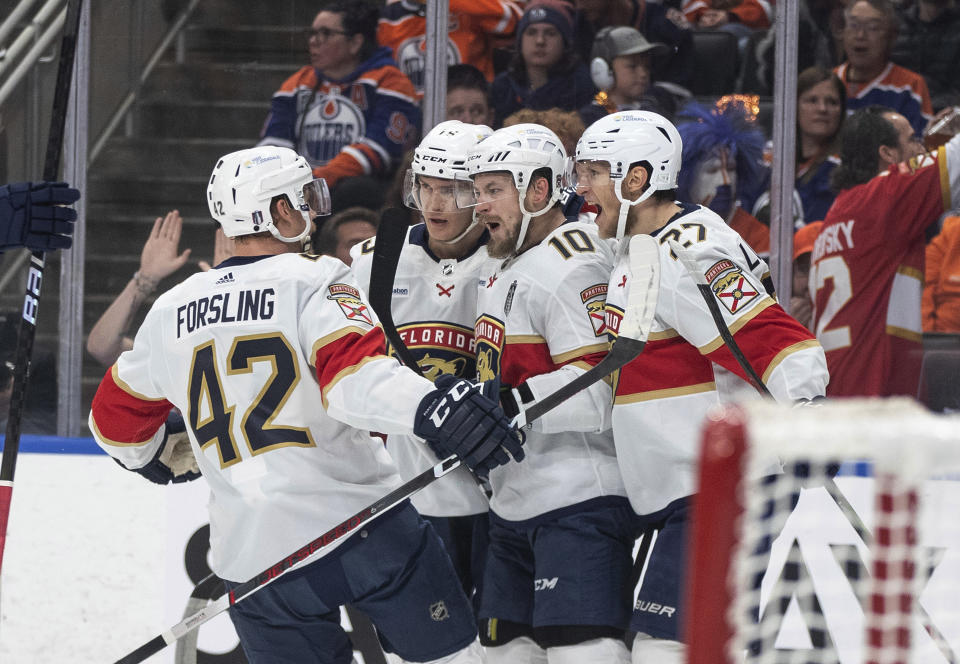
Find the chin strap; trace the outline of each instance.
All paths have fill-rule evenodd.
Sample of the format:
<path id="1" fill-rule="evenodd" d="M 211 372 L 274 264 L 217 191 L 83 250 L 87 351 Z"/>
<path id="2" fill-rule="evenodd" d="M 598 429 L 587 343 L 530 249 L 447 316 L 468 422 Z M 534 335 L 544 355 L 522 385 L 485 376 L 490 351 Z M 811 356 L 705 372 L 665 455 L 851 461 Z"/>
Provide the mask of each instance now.
<path id="1" fill-rule="evenodd" d="M 619 241 L 623 239 L 626 229 L 626 222 L 630 207 L 635 206 L 648 199 L 657 190 L 649 186 L 637 200 L 633 201 L 625 200 L 619 188 L 615 186 L 615 193 L 620 203 L 619 213 L 615 239 Z"/>
<path id="2" fill-rule="evenodd" d="M 270 225 L 269 230 L 272 235 L 279 240 L 286 243 L 292 243 L 297 242 L 301 243 L 301 249 L 305 249 L 309 241 L 312 227 L 312 223 L 309 217 L 309 212 L 301 212 L 301 216 L 304 221 L 304 228 L 298 235 L 290 237 L 285 236 L 281 234 L 274 224 Z"/>
<path id="3" fill-rule="evenodd" d="M 523 188 L 519 193 L 519 204 L 522 215 L 518 237 L 514 252 L 514 255 L 518 254 L 526 238 L 531 219 L 542 215 L 548 212 L 557 201 L 557 196 L 555 192 L 543 209 L 537 212 L 528 212 L 525 207 L 524 200 L 527 189 Z"/>
<path id="4" fill-rule="evenodd" d="M 455 238 L 446 241 L 433 238 L 435 241 L 441 244 L 452 245 L 457 243 L 463 239 L 478 225 L 478 221 L 475 209 L 472 212 L 472 217 L 471 222 L 462 233 Z"/>

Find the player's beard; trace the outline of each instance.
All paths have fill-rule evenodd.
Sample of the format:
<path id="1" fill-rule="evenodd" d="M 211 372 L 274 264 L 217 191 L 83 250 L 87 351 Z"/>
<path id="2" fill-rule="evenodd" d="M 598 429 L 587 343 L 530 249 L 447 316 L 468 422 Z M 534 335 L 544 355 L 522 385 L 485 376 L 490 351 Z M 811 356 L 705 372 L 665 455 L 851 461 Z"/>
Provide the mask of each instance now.
<path id="1" fill-rule="evenodd" d="M 519 235 L 520 226 L 519 222 L 512 224 L 508 224 L 501 218 L 495 220 L 499 226 L 496 230 L 496 234 L 491 233 L 487 245 L 487 252 L 491 257 L 500 259 L 507 258 L 515 253 L 516 249 L 516 245 Z M 479 215 L 480 222 L 486 224 L 487 217 L 484 215 Z"/>

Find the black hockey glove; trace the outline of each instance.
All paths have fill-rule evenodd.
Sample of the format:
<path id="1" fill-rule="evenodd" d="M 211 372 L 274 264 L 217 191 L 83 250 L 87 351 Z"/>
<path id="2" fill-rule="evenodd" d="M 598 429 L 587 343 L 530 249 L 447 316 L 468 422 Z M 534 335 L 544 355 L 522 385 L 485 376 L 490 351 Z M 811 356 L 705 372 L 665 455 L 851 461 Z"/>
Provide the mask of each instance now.
<path id="1" fill-rule="evenodd" d="M 201 477 L 185 428 L 184 421 L 178 412 L 172 411 L 165 424 L 166 436 L 155 457 L 143 467 L 135 469 L 128 468 L 116 459 L 117 463 L 126 469 L 139 474 L 154 483 L 164 485 L 171 483 L 181 483 L 194 480 Z"/>
<path id="2" fill-rule="evenodd" d="M 522 434 L 511 427 L 497 402 L 483 395 L 481 386 L 451 375 L 442 375 L 435 382 L 436 389 L 423 398 L 417 410 L 414 425 L 414 433 L 424 439 L 440 460 L 455 453 L 473 472 L 485 477 L 490 469 L 507 463 L 512 459 L 520 462 L 524 457 Z"/>
<path id="3" fill-rule="evenodd" d="M 62 182 L 22 182 L 0 186 L 0 251 L 23 246 L 35 251 L 50 251 L 70 247 L 77 213 L 72 208 L 64 207 L 77 201 L 80 196 L 79 191 Z"/>

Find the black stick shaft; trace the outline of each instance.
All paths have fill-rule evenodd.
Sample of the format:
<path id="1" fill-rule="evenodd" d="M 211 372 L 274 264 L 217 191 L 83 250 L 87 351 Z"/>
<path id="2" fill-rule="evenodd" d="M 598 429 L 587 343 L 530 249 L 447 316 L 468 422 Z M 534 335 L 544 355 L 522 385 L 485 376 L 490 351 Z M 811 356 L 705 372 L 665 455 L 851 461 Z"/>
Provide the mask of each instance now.
<path id="1" fill-rule="evenodd" d="M 41 250 L 32 253 L 19 329 L 11 399 L 8 412 L 7 427 L 2 458 L 0 462 L 0 569 L 4 553 L 16 463 L 18 455 L 22 420 L 30 371 L 45 261 Z M 70 94 L 72 75 L 82 0 L 69 0 L 61 44 L 51 120 L 42 176 L 45 181 L 54 181 L 58 180 L 66 116 Z"/>

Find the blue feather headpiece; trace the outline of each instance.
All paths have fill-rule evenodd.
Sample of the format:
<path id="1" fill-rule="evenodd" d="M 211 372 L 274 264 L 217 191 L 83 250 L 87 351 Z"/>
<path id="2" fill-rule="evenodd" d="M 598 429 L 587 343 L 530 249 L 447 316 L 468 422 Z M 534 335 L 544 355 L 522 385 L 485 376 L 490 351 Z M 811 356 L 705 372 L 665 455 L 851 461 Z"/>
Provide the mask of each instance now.
<path id="1" fill-rule="evenodd" d="M 723 97 L 714 108 L 708 108 L 696 102 L 690 102 L 678 113 L 676 127 L 681 136 L 683 144 L 682 160 L 683 166 L 679 175 L 678 190 L 680 200 L 690 200 L 689 192 L 699 163 L 715 154 L 718 147 L 726 148 L 736 164 L 737 180 L 737 198 L 741 200 L 753 200 L 765 183 L 765 167 L 762 160 L 765 139 L 762 132 L 755 127 L 753 115 L 744 103 L 725 103 Z"/>

